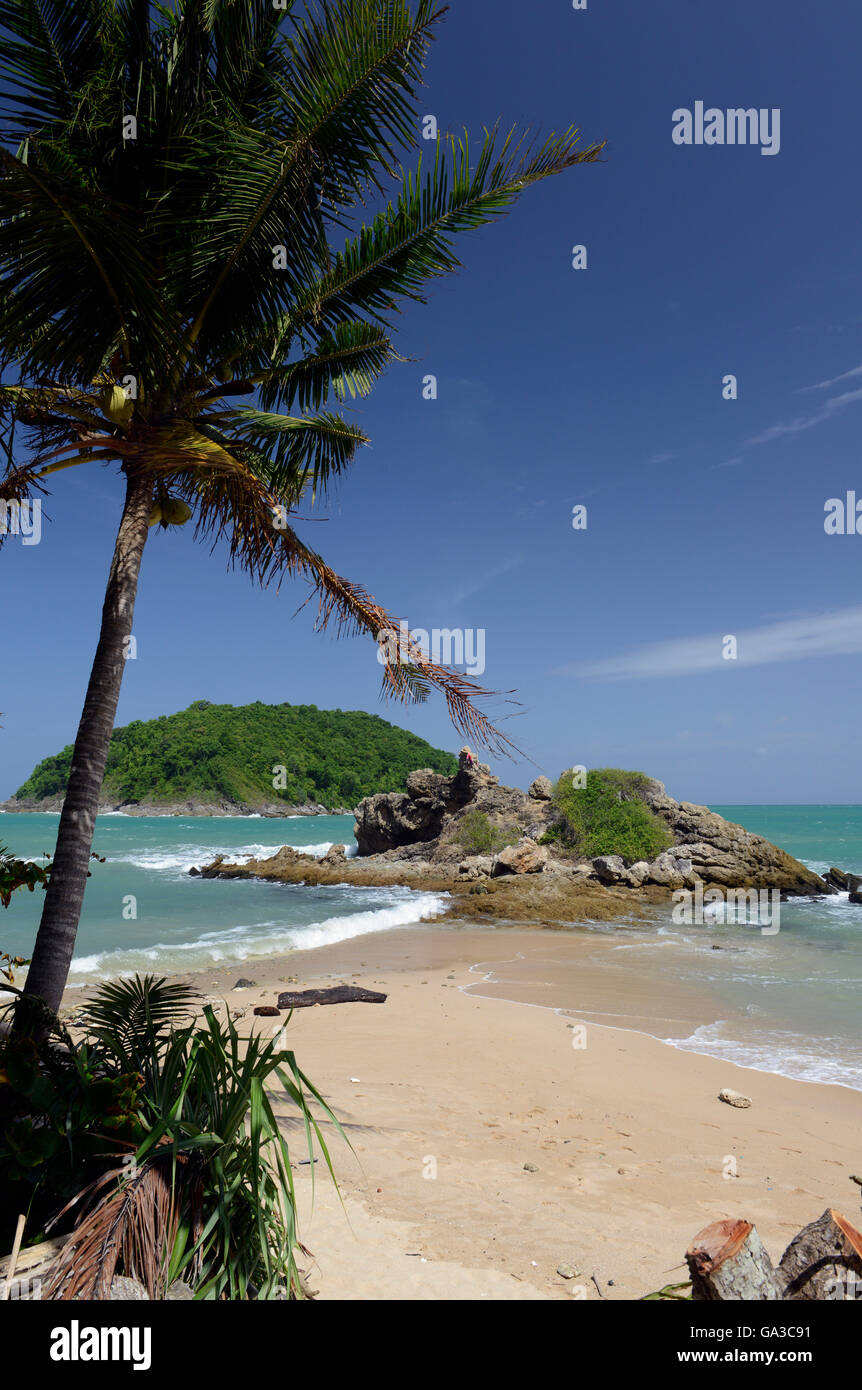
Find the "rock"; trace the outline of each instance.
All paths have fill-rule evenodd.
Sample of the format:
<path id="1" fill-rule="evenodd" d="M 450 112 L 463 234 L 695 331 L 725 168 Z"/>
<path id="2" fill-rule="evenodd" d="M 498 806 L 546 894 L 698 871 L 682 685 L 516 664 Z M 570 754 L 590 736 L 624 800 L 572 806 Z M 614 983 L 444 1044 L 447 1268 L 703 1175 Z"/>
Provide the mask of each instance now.
<path id="1" fill-rule="evenodd" d="M 847 891 L 850 886 L 848 882 L 848 874 L 833 865 L 823 877 L 825 882 L 840 890 Z"/>
<path id="2" fill-rule="evenodd" d="M 493 863 L 492 876 L 496 877 L 506 873 L 519 874 L 538 873 L 543 871 L 549 857 L 547 847 L 538 845 L 534 840 L 524 837 L 516 845 L 508 846 L 495 856 Z"/>
<path id="3" fill-rule="evenodd" d="M 619 883 L 626 877 L 625 863 L 620 855 L 605 855 L 595 857 L 592 861 L 593 870 L 597 878 L 604 883 Z"/>
<path id="4" fill-rule="evenodd" d="M 150 1301 L 145 1285 L 135 1278 L 116 1274 L 112 1280 L 108 1297 L 112 1301 Z M 194 1301 L 194 1290 L 181 1279 L 174 1281 L 164 1295 L 165 1301 Z"/>
<path id="5" fill-rule="evenodd" d="M 720 1091 L 718 1098 L 725 1103 L 736 1108 L 749 1108 L 752 1104 L 751 1099 L 730 1088 L 725 1088 Z"/>
<path id="6" fill-rule="evenodd" d="M 490 876 L 494 861 L 492 857 L 479 855 L 469 857 L 461 861 L 458 866 L 459 876 L 469 881 Z"/>
<path id="7" fill-rule="evenodd" d="M 676 889 L 684 887 L 686 874 L 691 874 L 692 862 L 689 858 L 680 862 L 673 853 L 668 851 L 661 854 L 648 866 L 648 881 L 655 884 Z M 681 865 L 687 866 L 684 871 Z"/>
<path id="8" fill-rule="evenodd" d="M 553 786 L 549 778 L 545 776 L 539 776 L 533 781 L 528 789 L 528 796 L 534 800 L 543 801 L 549 801 L 553 794 Z"/>
<path id="9" fill-rule="evenodd" d="M 235 982 L 234 989 L 242 989 L 258 987 L 258 983 L 251 979 L 245 977 L 241 977 Z"/>
<path id="10" fill-rule="evenodd" d="M 253 1012 L 255 1016 L 268 1017 L 279 1016 L 280 1012 L 278 1008 L 274 1006 L 261 1005 L 254 1008 Z"/>
<path id="11" fill-rule="evenodd" d="M 862 904 L 862 892 L 858 891 L 854 891 L 849 894 L 849 902 L 857 905 Z"/>
<path id="12" fill-rule="evenodd" d="M 556 1273 L 564 1279 L 569 1280 L 578 1277 L 580 1272 L 573 1266 L 562 1262 L 557 1268 Z"/>
<path id="13" fill-rule="evenodd" d="M 526 1162 L 523 1166 L 523 1170 L 531 1173 L 539 1171 L 538 1166 L 530 1162 Z"/>
<path id="14" fill-rule="evenodd" d="M 470 763 L 462 756 L 457 774 L 449 778 L 430 769 L 422 769 L 408 775 L 405 793 L 380 793 L 364 799 L 356 809 L 354 831 L 360 856 L 385 853 L 411 846 L 429 846 L 424 857 L 438 856 L 442 846 L 457 844 L 457 822 L 468 811 L 479 811 L 496 826 L 511 825 L 534 827 L 539 835 L 543 832 L 552 813 L 550 802 L 529 796 L 519 789 L 500 786 L 485 764 Z"/>
<path id="15" fill-rule="evenodd" d="M 792 895 L 816 895 L 836 891 L 834 887 L 770 842 L 723 818 L 706 807 L 686 802 L 677 802 L 666 794 L 663 784 L 650 777 L 642 793 L 644 801 L 668 826 L 676 843 L 671 856 L 691 860 L 691 882 L 687 886 L 694 886 L 698 878 L 707 884 L 726 887 L 775 888 Z M 662 886 L 684 886 L 673 882 Z M 674 880 L 679 870 L 669 875 Z"/>
<path id="16" fill-rule="evenodd" d="M 650 867 L 647 861 L 640 860 L 629 866 L 627 873 L 630 884 L 635 887 L 641 887 L 649 876 Z"/>
<path id="17" fill-rule="evenodd" d="M 200 876 L 200 870 L 196 867 L 192 866 L 189 870 L 189 876 Z"/>
<path id="18" fill-rule="evenodd" d="M 406 780 L 407 795 L 413 798 L 442 799 L 446 794 L 451 779 L 430 769 L 421 769 L 410 773 Z"/>
<path id="19" fill-rule="evenodd" d="M 345 844 L 332 844 L 322 857 L 319 862 L 324 865 L 332 865 L 346 862 L 346 849 Z"/>

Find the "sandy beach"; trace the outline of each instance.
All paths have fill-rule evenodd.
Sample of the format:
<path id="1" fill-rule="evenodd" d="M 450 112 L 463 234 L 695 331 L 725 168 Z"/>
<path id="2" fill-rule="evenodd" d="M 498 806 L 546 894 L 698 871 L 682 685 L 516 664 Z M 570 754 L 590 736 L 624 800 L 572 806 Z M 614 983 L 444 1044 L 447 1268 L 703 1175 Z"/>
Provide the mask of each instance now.
<path id="1" fill-rule="evenodd" d="M 285 1021 L 253 1017 L 254 1006 L 274 1003 L 278 990 L 344 982 L 384 991 L 388 1001 L 295 1010 L 285 1035 L 300 1064 L 338 1114 L 354 1152 L 333 1132 L 330 1147 L 344 1203 L 340 1204 L 320 1160 L 313 1202 L 303 1135 L 284 1110 L 296 1166 L 309 1283 L 322 1299 L 631 1299 L 685 1278 L 684 1251 L 695 1233 L 714 1219 L 740 1215 L 754 1222 L 775 1261 L 796 1231 L 831 1205 L 858 1225 L 860 1192 L 849 1176 L 861 1168 L 862 1093 L 843 1087 L 795 1081 L 678 1050 L 659 1038 L 686 1035 L 710 1018 L 711 1001 L 669 979 L 660 992 L 620 964 L 611 934 L 418 927 L 387 932 L 192 977 L 203 995 L 226 1000 L 240 1027 L 280 1028 Z M 735 1109 L 717 1100 L 725 1086 L 751 1097 L 751 1108 Z M 256 980 L 255 988 L 233 989 L 239 974 Z"/>

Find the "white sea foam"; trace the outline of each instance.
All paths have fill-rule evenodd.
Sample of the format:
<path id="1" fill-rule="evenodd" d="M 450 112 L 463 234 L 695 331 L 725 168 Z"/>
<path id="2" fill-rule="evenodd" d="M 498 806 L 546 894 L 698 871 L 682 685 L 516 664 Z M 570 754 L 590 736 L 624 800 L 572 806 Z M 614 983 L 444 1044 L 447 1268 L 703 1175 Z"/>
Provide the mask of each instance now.
<path id="1" fill-rule="evenodd" d="M 219 961 L 240 961 L 301 949 L 323 946 L 363 935 L 418 923 L 443 911 L 447 895 L 395 889 L 385 891 L 391 900 L 386 906 L 333 916 L 305 925 L 290 925 L 275 920 L 251 925 L 241 925 L 202 934 L 194 940 L 176 943 L 161 942 L 136 948 L 99 952 L 73 959 L 71 969 L 74 983 L 87 983 L 94 979 L 129 974 L 156 966 L 162 970 L 178 969 L 189 970 L 202 968 Z M 381 890 L 364 888 L 355 892 L 380 896 Z"/>
<path id="2" fill-rule="evenodd" d="M 272 857 L 283 847 L 284 841 L 272 844 L 250 844 L 234 847 L 194 844 L 185 844 L 166 849 L 162 847 L 150 850 L 135 849 L 108 856 L 109 862 L 130 864 L 138 868 L 166 872 L 187 872 L 191 867 L 209 863 L 219 855 L 232 862 L 242 863 L 252 859 L 262 859 Z M 291 847 L 314 858 L 321 858 L 334 842 L 328 841 L 312 844 L 296 844 Z M 353 843 L 347 846 L 347 857 L 355 857 L 359 847 Z"/>
<path id="3" fill-rule="evenodd" d="M 714 1023 L 700 1026 L 687 1038 L 666 1040 L 680 1050 L 711 1056 L 745 1068 L 821 1084 L 838 1084 L 857 1090 L 862 1089 L 862 1074 L 859 1063 L 846 1060 L 846 1041 L 823 1036 L 818 1039 L 821 1051 L 811 1046 L 810 1042 L 792 1033 L 776 1033 L 750 1041 L 743 1041 L 726 1036 L 727 1021 L 719 1020 Z"/>

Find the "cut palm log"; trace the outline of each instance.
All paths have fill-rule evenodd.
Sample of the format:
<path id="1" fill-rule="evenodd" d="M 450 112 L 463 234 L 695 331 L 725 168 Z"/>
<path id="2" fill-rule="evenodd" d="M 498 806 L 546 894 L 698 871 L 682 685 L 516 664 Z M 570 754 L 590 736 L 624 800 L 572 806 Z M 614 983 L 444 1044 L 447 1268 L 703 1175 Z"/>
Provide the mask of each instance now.
<path id="1" fill-rule="evenodd" d="M 789 1244 L 779 1264 L 778 1271 L 784 1287 L 784 1298 L 791 1300 L 855 1299 L 862 1276 L 862 1235 L 842 1216 L 832 1209 L 827 1209 L 820 1218 L 800 1231 Z"/>
<path id="2" fill-rule="evenodd" d="M 278 997 L 278 1009 L 289 1009 L 321 1005 L 355 1002 L 382 1003 L 386 1001 L 388 995 L 360 987 L 346 986 L 340 986 L 324 989 L 314 989 L 297 992 L 281 992 Z"/>
<path id="3" fill-rule="evenodd" d="M 753 1224 L 739 1219 L 717 1221 L 705 1228 L 697 1235 L 685 1255 L 692 1281 L 692 1299 L 700 1301 L 748 1301 L 781 1300 L 781 1285 Z"/>

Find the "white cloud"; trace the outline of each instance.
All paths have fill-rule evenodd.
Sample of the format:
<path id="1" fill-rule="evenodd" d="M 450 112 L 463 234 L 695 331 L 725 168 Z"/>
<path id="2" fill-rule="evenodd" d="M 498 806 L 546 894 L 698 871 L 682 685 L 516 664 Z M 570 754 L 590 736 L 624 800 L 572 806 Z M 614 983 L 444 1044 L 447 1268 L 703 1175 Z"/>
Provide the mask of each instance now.
<path id="1" fill-rule="evenodd" d="M 556 670 L 555 674 L 569 675 L 590 681 L 609 681 L 670 678 L 705 673 L 732 666 L 745 668 L 806 659 L 862 654 L 862 605 L 818 616 L 790 619 L 736 633 L 739 657 L 734 662 L 723 659 L 722 633 L 649 644 L 614 657 L 593 662 L 570 663 Z"/>
<path id="2" fill-rule="evenodd" d="M 449 602 L 454 605 L 460 603 L 480 590 L 495 579 L 499 578 L 513 569 L 524 563 L 525 556 L 517 555 L 509 558 L 502 564 L 487 571 L 483 574 L 476 577 L 474 581 L 450 597 Z"/>
<path id="3" fill-rule="evenodd" d="M 839 383 L 855 377 L 862 376 L 862 364 L 834 378 L 800 388 L 800 392 L 804 392 L 829 389 Z"/>
<path id="4" fill-rule="evenodd" d="M 809 429 L 829 419 L 838 411 L 850 404 L 862 399 L 862 387 L 829 399 L 814 415 L 798 417 L 789 422 L 777 424 L 746 440 L 743 447 L 751 447 L 769 442 L 787 435 L 793 435 Z"/>

